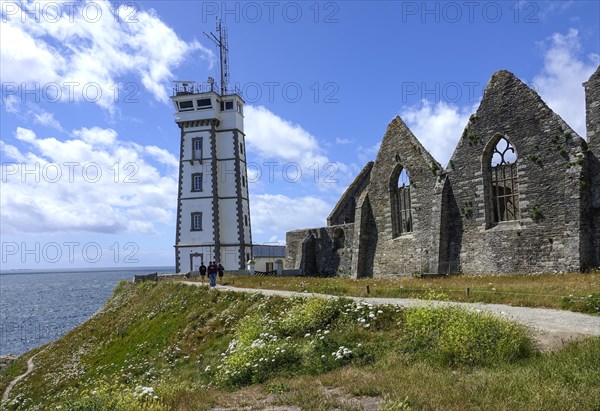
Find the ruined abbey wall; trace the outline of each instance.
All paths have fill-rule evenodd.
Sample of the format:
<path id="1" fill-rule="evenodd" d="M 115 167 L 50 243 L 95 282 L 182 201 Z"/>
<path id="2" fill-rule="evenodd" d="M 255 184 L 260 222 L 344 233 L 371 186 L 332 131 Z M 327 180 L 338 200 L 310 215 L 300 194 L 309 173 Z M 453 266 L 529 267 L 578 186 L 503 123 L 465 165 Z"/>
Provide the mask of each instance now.
<path id="1" fill-rule="evenodd" d="M 297 230 L 286 233 L 286 253 L 285 268 L 290 269 L 300 269 L 313 275 L 330 276 L 351 276 L 353 249 L 354 224 L 345 224 L 312 229 Z"/>
<path id="2" fill-rule="evenodd" d="M 450 259 L 456 262 L 462 271 L 471 273 L 486 272 L 512 273 L 529 272 L 580 271 L 581 183 L 584 156 L 581 138 L 557 115 L 552 112 L 535 92 L 511 74 L 503 71 L 495 74 L 486 88 L 482 102 L 477 111 L 471 118 L 449 163 L 446 183 L 451 185 L 456 205 L 449 228 L 449 240 L 455 246 L 450 250 Z M 489 167 L 496 144 L 502 137 L 510 142 L 516 151 L 517 180 L 515 186 L 518 191 L 518 214 L 516 220 L 494 223 L 492 217 Z"/>
<path id="3" fill-rule="evenodd" d="M 438 259 L 439 253 L 439 239 L 431 236 L 432 232 L 439 231 L 440 209 L 432 205 L 439 204 L 439 194 L 437 188 L 441 167 L 429 154 L 398 116 L 388 127 L 371 173 L 371 179 L 368 190 L 377 236 L 377 245 L 373 261 L 373 275 L 380 276 L 409 275 L 415 272 L 429 272 Z M 410 231 L 398 230 L 394 227 L 393 207 L 391 191 L 398 187 L 398 176 L 404 168 L 410 177 L 410 198 L 412 226 Z"/>
<path id="4" fill-rule="evenodd" d="M 600 68 L 584 85 L 586 93 L 586 120 L 588 144 L 588 160 L 591 202 L 590 200 L 589 214 L 592 224 L 592 242 L 591 246 L 594 263 L 596 267 L 600 266 Z"/>
<path id="5" fill-rule="evenodd" d="M 404 276 L 421 273 L 493 273 L 500 274 L 580 271 L 600 266 L 600 67 L 585 84 L 588 143 L 547 106 L 537 93 L 506 70 L 495 73 L 486 87 L 481 104 L 466 126 L 446 170 L 429 154 L 398 116 L 388 126 L 375 162 L 365 167 L 340 200 L 328 220 L 329 227 L 293 231 L 287 234 L 287 268 L 301 269 L 306 274 L 351 275 L 355 277 L 371 277 Z M 344 232 L 344 243 L 340 243 L 340 232 Z"/>

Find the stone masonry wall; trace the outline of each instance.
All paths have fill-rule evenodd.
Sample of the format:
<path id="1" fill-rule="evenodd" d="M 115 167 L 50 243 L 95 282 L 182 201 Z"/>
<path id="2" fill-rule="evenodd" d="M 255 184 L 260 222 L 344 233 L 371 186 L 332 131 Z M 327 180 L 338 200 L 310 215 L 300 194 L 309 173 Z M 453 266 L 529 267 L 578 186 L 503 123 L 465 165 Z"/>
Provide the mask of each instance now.
<path id="1" fill-rule="evenodd" d="M 350 276 L 352 267 L 354 224 L 340 225 L 291 231 L 286 234 L 286 254 L 285 265 L 286 269 L 301 269 L 305 275 Z"/>
<path id="2" fill-rule="evenodd" d="M 446 170 L 429 154 L 398 116 L 388 125 L 375 162 L 367 165 L 346 191 L 328 218 L 328 227 L 298 230 L 287 233 L 286 268 L 299 269 L 306 275 L 350 275 L 355 278 L 406 276 L 419 272 L 442 273 L 493 273 L 500 274 L 580 271 L 600 266 L 600 66 L 584 85 L 586 94 L 587 143 L 544 103 L 538 94 L 508 71 L 495 72 L 486 87 L 481 104 L 466 126 Z M 496 145 L 500 139 L 507 139 L 516 150 L 518 199 L 517 218 L 512 221 L 493 222 L 492 212 L 490 166 Z M 396 218 L 392 211 L 398 176 L 402 169 L 407 170 L 410 180 L 412 231 L 398 233 L 394 226 Z"/>
<path id="3" fill-rule="evenodd" d="M 376 225 L 374 219 L 367 190 L 365 190 L 358 199 L 355 216 L 353 246 L 353 255 L 351 272 L 353 278 L 373 277 L 373 265 L 378 242 L 378 234 Z"/>
<path id="4" fill-rule="evenodd" d="M 589 217 L 592 222 L 592 238 L 589 251 L 593 267 L 600 267 L 600 66 L 596 71 L 584 85 L 586 93 L 586 118 L 588 145 L 588 161 L 591 203 L 589 209 Z"/>
<path id="5" fill-rule="evenodd" d="M 431 267 L 431 260 L 437 261 L 439 254 L 439 235 L 432 236 L 432 227 L 439 223 L 439 218 L 433 214 L 440 212 L 441 197 L 436 193 L 435 187 L 439 183 L 441 167 L 418 141 L 400 118 L 396 117 L 388 126 L 371 173 L 371 180 L 368 188 L 369 198 L 378 239 L 373 262 L 373 277 L 406 276 L 416 272 L 427 272 L 438 267 Z M 398 186 L 397 177 L 400 168 L 406 169 L 410 179 L 410 191 L 413 228 L 412 232 L 404 233 L 394 238 L 391 201 L 391 190 Z"/>
<path id="6" fill-rule="evenodd" d="M 470 120 L 448 165 L 447 173 L 455 204 L 449 215 L 449 259 L 467 273 L 491 272 L 496 273 L 578 271 L 583 267 L 580 258 L 581 197 L 584 180 L 583 167 L 585 160 L 582 148 L 586 144 L 559 116 L 552 112 L 537 94 L 508 71 L 500 71 L 493 75 L 485 90 L 483 99 L 476 113 Z M 516 149 L 519 186 L 519 220 L 491 224 L 488 171 L 492 152 L 499 137 L 506 137 Z"/>

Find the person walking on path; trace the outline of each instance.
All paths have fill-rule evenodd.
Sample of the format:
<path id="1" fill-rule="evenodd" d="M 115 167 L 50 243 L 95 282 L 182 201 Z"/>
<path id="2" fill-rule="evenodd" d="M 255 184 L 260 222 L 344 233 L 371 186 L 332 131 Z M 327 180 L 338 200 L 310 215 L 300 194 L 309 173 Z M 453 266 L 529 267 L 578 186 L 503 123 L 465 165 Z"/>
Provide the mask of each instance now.
<path id="1" fill-rule="evenodd" d="M 201 278 L 202 285 L 204 282 L 204 280 L 207 272 L 207 268 L 204 264 L 203 261 L 199 269 Z"/>
<path id="2" fill-rule="evenodd" d="M 217 267 L 215 266 L 214 262 L 211 261 L 207 269 L 208 275 L 210 282 L 210 286 L 211 288 L 216 286 Z"/>
<path id="3" fill-rule="evenodd" d="M 219 262 L 217 269 L 219 278 L 221 285 L 223 285 L 224 268 Z"/>

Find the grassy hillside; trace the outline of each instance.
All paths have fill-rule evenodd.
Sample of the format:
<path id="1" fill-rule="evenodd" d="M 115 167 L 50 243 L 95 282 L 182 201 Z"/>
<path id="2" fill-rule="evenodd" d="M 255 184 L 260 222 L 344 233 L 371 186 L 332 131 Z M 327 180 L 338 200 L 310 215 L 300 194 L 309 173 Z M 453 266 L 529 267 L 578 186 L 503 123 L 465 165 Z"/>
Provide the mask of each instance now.
<path id="1" fill-rule="evenodd" d="M 351 301 L 270 297 L 238 293 L 227 293 L 174 283 L 145 283 L 137 285 L 123 282 L 117 288 L 112 298 L 99 313 L 58 341 L 45 347 L 35 359 L 36 370 L 17 385 L 5 407 L 10 410 L 196 410 L 226 407 L 237 409 L 247 406 L 257 409 L 293 405 L 306 409 L 359 409 L 370 406 L 388 410 L 429 409 L 501 409 L 592 410 L 600 407 L 600 338 L 572 344 L 555 353 L 536 353 L 525 328 L 491 316 L 452 309 L 377 307 Z M 28 354 L 0 377 L 0 388 L 4 389 L 12 377 L 23 371 Z"/>

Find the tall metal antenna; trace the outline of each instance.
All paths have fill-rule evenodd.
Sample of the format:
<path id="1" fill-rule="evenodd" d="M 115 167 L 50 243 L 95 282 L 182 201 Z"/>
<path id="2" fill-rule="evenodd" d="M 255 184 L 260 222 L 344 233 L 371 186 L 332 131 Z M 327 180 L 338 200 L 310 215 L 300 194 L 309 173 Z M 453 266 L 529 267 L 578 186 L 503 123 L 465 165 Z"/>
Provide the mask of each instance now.
<path id="1" fill-rule="evenodd" d="M 220 84 L 221 90 L 221 95 L 225 95 L 227 92 L 229 80 L 229 68 L 228 47 L 227 30 L 222 24 L 220 20 L 217 20 L 216 30 L 218 34 L 218 37 L 211 33 L 203 33 L 219 47 L 220 55 L 220 72 L 221 80 Z"/>

